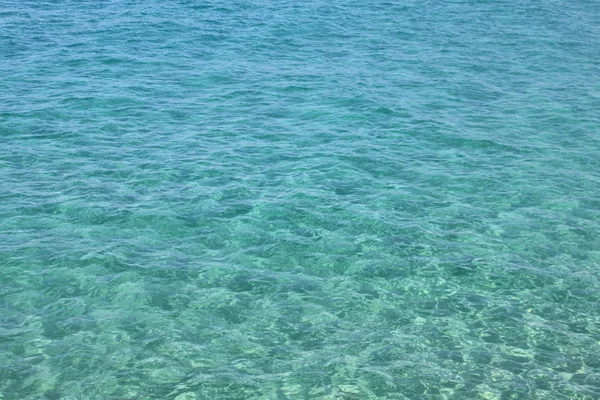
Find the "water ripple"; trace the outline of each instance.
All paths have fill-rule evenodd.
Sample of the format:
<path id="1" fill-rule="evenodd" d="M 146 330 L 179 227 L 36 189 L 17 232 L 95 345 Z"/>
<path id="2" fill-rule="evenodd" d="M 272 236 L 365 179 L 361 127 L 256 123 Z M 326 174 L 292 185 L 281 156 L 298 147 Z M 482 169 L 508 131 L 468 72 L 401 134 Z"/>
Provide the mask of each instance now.
<path id="1" fill-rule="evenodd" d="M 0 6 L 0 197 L 0 398 L 6 399 L 500 399 L 595 399 L 600 397 L 600 205 L 599 120 L 600 10 L 594 1 L 511 2 L 311 1 L 160 2 L 137 1 L 28 1 Z"/>

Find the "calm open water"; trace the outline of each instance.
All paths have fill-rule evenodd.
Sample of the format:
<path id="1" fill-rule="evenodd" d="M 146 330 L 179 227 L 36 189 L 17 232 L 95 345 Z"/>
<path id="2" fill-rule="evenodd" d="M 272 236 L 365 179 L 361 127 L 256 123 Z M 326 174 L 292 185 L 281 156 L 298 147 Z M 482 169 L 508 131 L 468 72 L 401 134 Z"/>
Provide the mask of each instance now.
<path id="1" fill-rule="evenodd" d="M 0 400 L 150 399 L 196 400 L 263 399 L 600 399 L 600 2 L 593 0 L 405 1 L 193 1 L 159 0 L 57 1 L 0 1 Z"/>

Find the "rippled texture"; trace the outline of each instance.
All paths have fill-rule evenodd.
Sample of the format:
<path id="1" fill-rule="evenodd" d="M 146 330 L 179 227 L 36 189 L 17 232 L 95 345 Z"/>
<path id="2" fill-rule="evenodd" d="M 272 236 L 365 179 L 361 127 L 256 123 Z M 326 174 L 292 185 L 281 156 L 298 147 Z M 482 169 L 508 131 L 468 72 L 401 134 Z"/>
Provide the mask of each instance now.
<path id="1" fill-rule="evenodd" d="M 272 1 L 14 1 L 0 0 L 0 395 L 1 399 L 498 399 L 599 399 L 600 389 L 600 4 L 596 1 Z"/>

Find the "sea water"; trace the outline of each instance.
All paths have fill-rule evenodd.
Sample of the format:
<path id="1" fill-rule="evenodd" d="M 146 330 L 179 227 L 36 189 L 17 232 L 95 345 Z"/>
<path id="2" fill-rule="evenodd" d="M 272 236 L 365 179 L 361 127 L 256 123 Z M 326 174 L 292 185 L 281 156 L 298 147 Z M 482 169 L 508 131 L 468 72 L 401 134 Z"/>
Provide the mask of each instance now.
<path id="1" fill-rule="evenodd" d="M 0 0 L 0 399 L 172 399 L 176 400 L 263 399 L 599 399 L 600 391 L 600 3 L 593 0 L 306 1 L 66 0 Z"/>

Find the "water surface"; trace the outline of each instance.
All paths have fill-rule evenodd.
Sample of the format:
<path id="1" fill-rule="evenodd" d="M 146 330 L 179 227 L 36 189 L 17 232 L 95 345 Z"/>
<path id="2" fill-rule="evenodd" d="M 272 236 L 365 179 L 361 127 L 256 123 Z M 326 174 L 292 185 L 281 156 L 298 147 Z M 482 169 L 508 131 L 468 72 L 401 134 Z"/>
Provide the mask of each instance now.
<path id="1" fill-rule="evenodd" d="M 168 1 L 15 1 L 0 0 L 0 399 L 211 399 L 599 399 L 600 391 L 600 2 L 580 0 L 502 1 Z"/>

